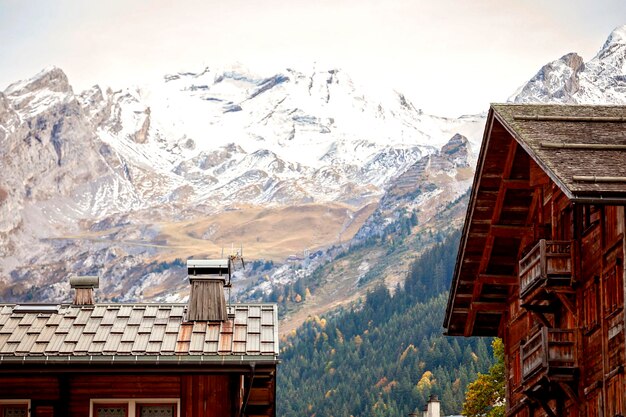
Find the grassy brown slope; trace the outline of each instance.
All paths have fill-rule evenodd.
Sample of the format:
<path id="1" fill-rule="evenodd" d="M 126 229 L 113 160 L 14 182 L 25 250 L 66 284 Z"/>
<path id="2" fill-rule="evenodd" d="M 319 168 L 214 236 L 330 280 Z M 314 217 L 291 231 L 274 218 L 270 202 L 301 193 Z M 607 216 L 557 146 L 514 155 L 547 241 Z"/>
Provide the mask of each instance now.
<path id="1" fill-rule="evenodd" d="M 236 249 L 243 245 L 245 258 L 281 261 L 293 254 L 300 254 L 306 249 L 311 250 L 350 240 L 377 206 L 373 203 L 357 209 L 347 205 L 336 203 L 327 204 L 312 204 L 284 207 L 244 207 L 180 222 L 160 222 L 137 224 L 125 226 L 124 234 L 135 237 L 131 239 L 119 238 L 111 239 L 111 235 L 119 231 L 119 227 L 97 232 L 86 232 L 58 238 L 63 239 L 79 239 L 105 243 L 109 241 L 122 245 L 141 246 L 158 250 L 153 260 L 160 261 L 170 261 L 177 258 L 186 259 L 193 256 L 217 257 L 221 255 L 222 249 L 226 252 L 230 252 L 232 244 Z M 143 240 L 133 229 L 139 230 L 146 226 L 159 229 L 159 234 L 155 239 Z"/>

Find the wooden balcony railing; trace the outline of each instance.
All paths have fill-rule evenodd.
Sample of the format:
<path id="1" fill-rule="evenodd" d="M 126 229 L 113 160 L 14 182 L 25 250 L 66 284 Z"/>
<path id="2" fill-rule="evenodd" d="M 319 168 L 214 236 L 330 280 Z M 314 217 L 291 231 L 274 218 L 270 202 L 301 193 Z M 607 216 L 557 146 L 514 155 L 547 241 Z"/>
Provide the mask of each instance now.
<path id="1" fill-rule="evenodd" d="M 519 261 L 520 295 L 522 298 L 530 291 L 542 285 L 557 286 L 567 286 L 571 285 L 573 260 L 572 241 L 549 241 L 542 238 L 531 250 L 526 256 Z"/>
<path id="2" fill-rule="evenodd" d="M 552 377 L 560 376 L 565 379 L 572 377 L 575 373 L 576 366 L 575 349 L 575 334 L 573 330 L 554 329 L 543 327 L 530 338 L 525 344 L 521 345 L 522 375 L 523 382 L 526 382 L 539 373 Z"/>

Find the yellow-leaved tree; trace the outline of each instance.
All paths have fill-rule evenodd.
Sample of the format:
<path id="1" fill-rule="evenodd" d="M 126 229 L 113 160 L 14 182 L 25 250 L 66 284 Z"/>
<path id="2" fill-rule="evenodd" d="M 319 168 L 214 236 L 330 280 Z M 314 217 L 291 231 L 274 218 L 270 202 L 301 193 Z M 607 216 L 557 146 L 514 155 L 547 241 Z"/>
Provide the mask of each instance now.
<path id="1" fill-rule="evenodd" d="M 463 407 L 462 414 L 467 417 L 504 417 L 505 413 L 505 379 L 504 356 L 504 347 L 501 339 L 495 338 L 492 343 L 493 351 L 496 362 L 492 365 L 487 374 L 483 374 L 479 373 L 477 379 L 468 385 L 465 400 Z"/>

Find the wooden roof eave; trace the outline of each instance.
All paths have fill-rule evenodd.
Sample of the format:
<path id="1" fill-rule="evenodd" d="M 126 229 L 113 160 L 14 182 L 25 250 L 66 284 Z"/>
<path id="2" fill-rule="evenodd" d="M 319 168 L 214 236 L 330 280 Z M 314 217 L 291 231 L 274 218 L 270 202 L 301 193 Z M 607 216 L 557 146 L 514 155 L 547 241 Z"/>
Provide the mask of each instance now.
<path id="1" fill-rule="evenodd" d="M 519 135 L 509 124 L 504 117 L 503 117 L 498 113 L 497 109 L 492 106 L 494 117 L 516 141 L 522 148 L 533 160 L 550 178 L 561 190 L 569 200 L 573 200 L 575 197 L 573 193 L 562 181 L 556 174 L 535 152 Z"/>
<path id="2" fill-rule="evenodd" d="M 497 105 L 492 105 L 491 109 L 495 118 L 516 141 L 533 160 L 549 177 L 559 188 L 572 203 L 581 203 L 607 205 L 611 204 L 622 205 L 626 205 L 626 197 L 622 196 L 590 192 L 584 193 L 577 193 L 571 190 L 561 179 L 550 166 L 548 166 L 526 142 L 520 136 L 517 132 L 497 110 Z"/>
<path id="3" fill-rule="evenodd" d="M 467 243 L 468 233 L 472 220 L 477 197 L 478 187 L 479 186 L 485 161 L 485 157 L 493 125 L 494 111 L 493 107 L 490 107 L 486 121 L 481 148 L 479 154 L 474 179 L 472 184 L 470 197 L 460 240 L 452 283 L 444 320 L 444 328 L 449 329 L 452 316 L 454 300 L 456 296 L 460 278 L 460 271 Z"/>
<path id="4" fill-rule="evenodd" d="M 575 192 L 567 186 L 551 167 L 534 151 L 517 131 L 498 110 L 498 104 L 491 104 L 487 118 L 486 125 L 473 183 L 459 247 L 446 313 L 444 320 L 444 326 L 450 335 L 464 335 L 462 331 L 449 332 L 454 310 L 455 299 L 457 298 L 461 277 L 461 270 L 464 262 L 469 230 L 472 224 L 477 200 L 478 188 L 481 183 L 482 173 L 484 168 L 486 155 L 495 118 L 515 141 L 548 176 L 559 188 L 570 201 L 574 203 L 626 205 L 626 197 L 619 194 L 589 191 L 585 192 Z"/>

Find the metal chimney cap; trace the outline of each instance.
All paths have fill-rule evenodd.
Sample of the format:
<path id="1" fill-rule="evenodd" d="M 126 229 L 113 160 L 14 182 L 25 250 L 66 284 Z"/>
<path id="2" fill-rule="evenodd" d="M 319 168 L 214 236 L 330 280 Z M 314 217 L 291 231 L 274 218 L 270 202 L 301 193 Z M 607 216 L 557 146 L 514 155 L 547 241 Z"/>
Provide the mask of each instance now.
<path id="1" fill-rule="evenodd" d="M 99 276 L 71 276 L 69 282 L 70 280 L 70 287 L 76 289 L 88 289 L 99 288 Z"/>
<path id="2" fill-rule="evenodd" d="M 431 395 L 430 394 L 429 401 L 430 402 L 440 402 L 437 395 L 435 394 Z"/>
<path id="3" fill-rule="evenodd" d="M 187 267 L 190 268 L 229 268 L 229 259 L 210 259 L 212 260 L 204 259 L 188 259 L 187 262 Z"/>

